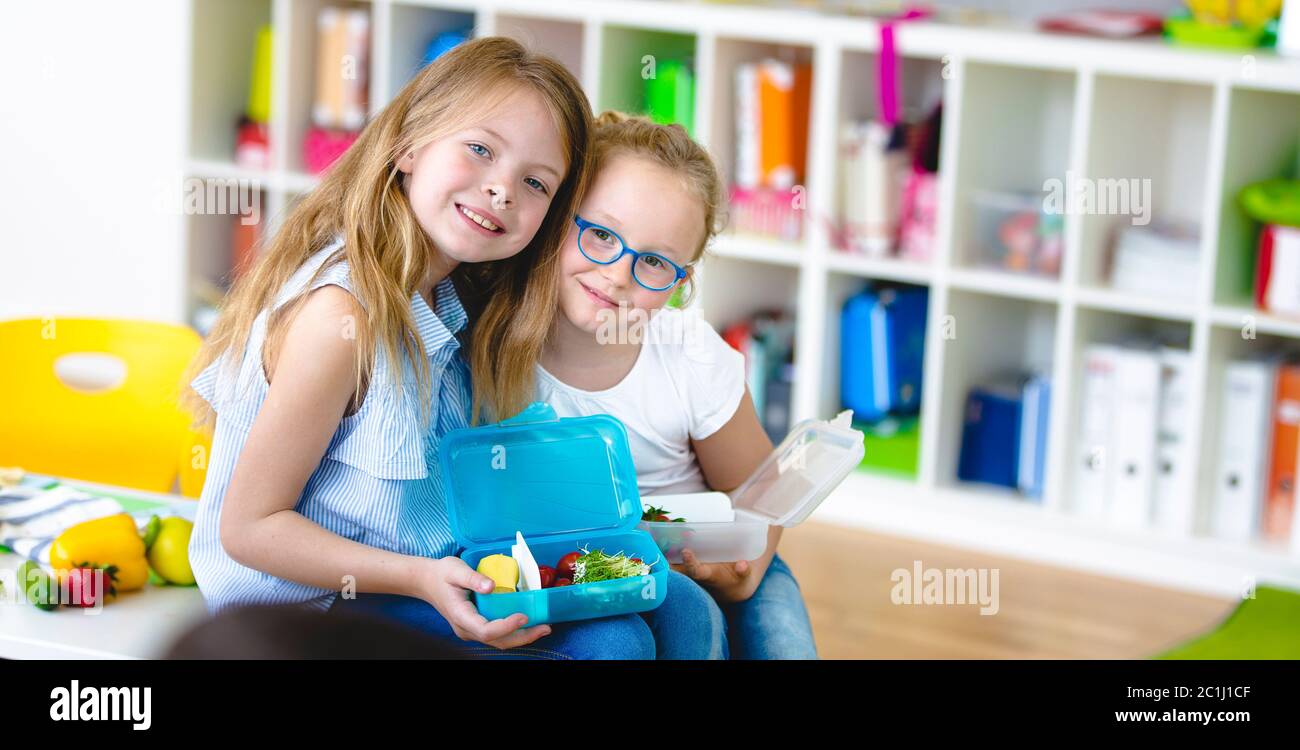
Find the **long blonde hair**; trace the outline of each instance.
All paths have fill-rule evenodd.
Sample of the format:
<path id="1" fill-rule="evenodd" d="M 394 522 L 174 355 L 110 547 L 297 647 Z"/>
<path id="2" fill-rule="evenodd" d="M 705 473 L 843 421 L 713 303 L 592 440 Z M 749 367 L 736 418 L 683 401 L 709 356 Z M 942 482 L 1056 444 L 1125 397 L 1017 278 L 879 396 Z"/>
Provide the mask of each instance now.
<path id="1" fill-rule="evenodd" d="M 614 158 L 620 155 L 629 155 L 648 159 L 680 177 L 684 188 L 700 203 L 704 213 L 702 238 L 688 262 L 695 263 L 703 257 L 708 243 L 725 226 L 725 210 L 723 184 L 715 163 L 705 148 L 690 137 L 686 130 L 679 124 L 658 124 L 643 116 L 635 116 L 616 111 L 605 111 L 596 118 L 592 136 L 592 179 Z M 684 296 L 684 303 L 688 303 L 692 294 Z"/>
<path id="2" fill-rule="evenodd" d="M 428 405 L 431 384 L 426 355 L 412 318 L 409 300 L 426 274 L 434 246 L 418 224 L 402 188 L 396 162 L 403 154 L 461 129 L 521 87 L 537 92 L 545 103 L 562 140 L 568 170 L 534 239 L 514 257 L 471 267 L 462 263 L 451 276 L 472 319 L 469 352 L 474 391 L 474 415 L 483 407 L 504 416 L 528 403 L 534 368 L 555 312 L 556 290 L 531 289 L 523 283 L 531 269 L 554 269 L 567 224 L 587 183 L 591 113 L 587 99 L 575 78 L 555 59 L 531 52 L 509 38 L 489 37 L 463 43 L 421 70 L 363 130 L 359 138 L 290 213 L 251 269 L 232 289 L 219 319 L 191 367 L 189 381 L 228 350 L 234 363 L 242 360 L 254 321 L 304 262 L 339 235 L 344 239 L 341 256 L 350 266 L 351 280 L 365 313 L 357 326 L 357 392 L 359 398 L 373 371 L 376 342 L 381 345 L 396 377 L 401 378 L 403 355 L 414 361 L 423 404 Z M 185 399 L 201 421 L 211 422 L 212 408 L 191 390 Z"/>

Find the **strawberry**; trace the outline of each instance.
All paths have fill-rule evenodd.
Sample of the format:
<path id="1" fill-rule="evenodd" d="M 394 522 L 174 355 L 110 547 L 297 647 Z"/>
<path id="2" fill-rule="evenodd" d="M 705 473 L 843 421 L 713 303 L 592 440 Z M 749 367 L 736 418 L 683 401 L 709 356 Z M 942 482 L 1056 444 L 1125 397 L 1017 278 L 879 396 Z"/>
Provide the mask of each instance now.
<path id="1" fill-rule="evenodd" d="M 93 607 L 105 598 L 105 592 L 109 596 L 116 595 L 117 566 L 104 566 L 95 565 L 88 562 L 75 563 L 73 568 L 63 571 L 69 596 L 68 606 L 83 607 Z M 106 583 L 108 592 L 103 591 Z"/>

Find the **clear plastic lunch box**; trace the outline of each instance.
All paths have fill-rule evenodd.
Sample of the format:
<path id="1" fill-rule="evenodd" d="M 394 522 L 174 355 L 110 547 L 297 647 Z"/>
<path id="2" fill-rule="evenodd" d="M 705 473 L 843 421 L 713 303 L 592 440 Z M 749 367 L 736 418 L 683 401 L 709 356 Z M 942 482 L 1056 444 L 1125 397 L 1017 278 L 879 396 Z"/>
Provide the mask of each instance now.
<path id="1" fill-rule="evenodd" d="M 652 565 L 650 575 L 514 593 L 473 594 L 478 611 L 490 621 L 518 613 L 526 614 L 530 625 L 578 620 L 653 610 L 667 594 L 668 567 L 650 535 L 636 528 L 642 513 L 635 470 L 623 424 L 610 415 L 558 419 L 550 405 L 538 402 L 501 423 L 450 431 L 443 438 L 438 457 L 452 534 L 463 549 L 459 557 L 473 569 L 488 554 L 510 555 L 516 532 L 521 532 L 537 563 L 553 566 L 564 554 L 585 548 L 636 557 Z"/>
<path id="2" fill-rule="evenodd" d="M 804 521 L 862 460 L 865 452 L 863 434 L 851 427 L 852 411 L 847 409 L 832 420 L 809 420 L 799 423 L 748 479 L 730 495 L 736 518 L 731 522 L 693 523 L 689 518 L 684 522 L 641 522 L 640 527 L 649 532 L 670 563 L 681 563 L 683 550 L 689 548 L 700 562 L 726 562 L 757 559 L 766 550 L 769 526 L 792 527 Z M 653 504 L 653 495 L 645 500 Z"/>

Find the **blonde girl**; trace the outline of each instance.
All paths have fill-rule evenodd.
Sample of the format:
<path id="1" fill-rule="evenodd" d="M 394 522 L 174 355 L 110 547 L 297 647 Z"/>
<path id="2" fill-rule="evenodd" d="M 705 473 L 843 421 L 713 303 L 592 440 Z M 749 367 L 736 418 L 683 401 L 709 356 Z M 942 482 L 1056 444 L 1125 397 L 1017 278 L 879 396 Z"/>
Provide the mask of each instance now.
<path id="1" fill-rule="evenodd" d="M 745 385 L 743 360 L 693 311 L 663 309 L 674 291 L 690 281 L 708 242 L 722 224 L 722 185 L 711 157 L 680 128 L 608 111 L 598 118 L 593 136 L 593 178 L 561 249 L 557 282 L 559 309 L 538 365 L 538 397 L 550 402 L 562 416 L 606 412 L 620 418 L 628 430 L 642 497 L 651 504 L 655 494 L 735 489 L 772 450 Z M 750 658 L 815 658 L 811 629 L 796 581 L 776 553 L 781 528 L 772 527 L 766 552 L 757 560 L 701 565 L 687 549 L 681 570 L 711 592 L 726 614 L 727 642 L 706 647 Z M 694 655 L 709 618 L 678 619 L 670 609 L 649 616 L 661 654 Z"/>
<path id="2" fill-rule="evenodd" d="M 528 287 L 529 273 L 556 267 L 557 249 L 585 182 L 590 113 L 585 95 L 564 67 L 505 38 L 485 38 L 462 44 L 424 69 L 370 122 L 352 147 L 288 216 L 251 273 L 236 285 L 194 368 L 195 405 L 214 421 L 213 447 L 189 552 L 197 581 L 211 611 L 258 603 L 294 603 L 322 611 L 335 606 L 371 608 L 478 652 L 512 648 L 527 656 L 646 656 L 653 646 L 641 620 L 615 617 L 603 629 L 574 627 L 550 637 L 546 649 L 528 645 L 551 633 L 551 626 L 526 627 L 522 614 L 488 623 L 468 600 L 469 591 L 490 591 L 492 583 L 456 558 L 435 458 L 441 435 L 467 424 L 470 413 L 511 414 L 528 401 L 533 368 L 555 311 L 555 290 Z"/>

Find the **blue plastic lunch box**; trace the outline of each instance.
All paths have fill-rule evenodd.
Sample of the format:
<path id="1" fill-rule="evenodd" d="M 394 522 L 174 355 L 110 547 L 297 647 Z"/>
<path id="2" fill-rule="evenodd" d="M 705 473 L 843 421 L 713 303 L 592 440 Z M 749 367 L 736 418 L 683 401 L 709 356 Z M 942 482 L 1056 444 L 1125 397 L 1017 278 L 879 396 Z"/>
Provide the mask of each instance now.
<path id="1" fill-rule="evenodd" d="M 668 565 L 650 534 L 637 528 L 642 512 L 635 471 L 624 426 L 616 418 L 606 415 L 559 419 L 549 404 L 536 402 L 517 415 L 496 424 L 454 430 L 444 435 L 438 456 L 452 533 L 463 549 L 459 557 L 473 569 L 487 554 L 509 554 L 520 531 L 538 564 L 553 566 L 565 554 L 585 548 L 637 557 L 651 565 L 650 575 L 515 593 L 473 594 L 478 611 L 490 621 L 523 612 L 531 625 L 579 620 L 653 610 L 667 596 Z"/>

